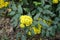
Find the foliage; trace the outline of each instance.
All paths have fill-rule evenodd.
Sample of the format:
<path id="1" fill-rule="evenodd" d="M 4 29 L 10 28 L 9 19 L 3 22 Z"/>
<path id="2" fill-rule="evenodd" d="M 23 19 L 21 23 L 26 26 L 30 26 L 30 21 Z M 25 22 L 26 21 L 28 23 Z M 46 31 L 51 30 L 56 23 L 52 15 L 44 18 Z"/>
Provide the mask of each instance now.
<path id="1" fill-rule="evenodd" d="M 39 35 L 42 37 L 48 37 L 46 38 L 50 37 L 54 37 L 57 32 L 60 32 L 60 1 L 59 0 L 53 1 L 55 0 L 51 1 L 53 0 L 9 0 L 10 3 L 9 6 L 4 8 L 0 9 L 0 17 L 4 17 L 2 16 L 11 18 L 11 24 L 16 30 L 17 28 L 17 26 L 21 24 L 20 23 L 19 17 L 23 16 L 21 15 L 26 15 L 30 16 L 33 20 L 33 23 L 28 27 L 23 28 L 25 29 L 21 28 L 19 29 L 22 29 L 23 32 L 21 32 L 17 33 L 16 38 L 18 40 L 19 37 L 21 37 L 21 40 L 26 40 L 29 35 L 27 33 L 30 31 L 31 33 L 30 37 L 31 35 L 31 37 L 35 35 L 33 30 L 31 30 L 31 32 L 29 29 L 34 26 L 36 26 L 37 28 L 38 24 L 40 24 L 42 28 L 41 29 L 41 33 Z M 7 9 L 11 9 L 11 11 L 7 10 L 9 11 L 7 13 L 3 13 L 5 9 L 6 10 Z M 6 1 L 8 0 L 4 0 Z M 56 1 L 57 1 L 57 2 L 56 3 Z M 36 35 L 37 35 L 37 34 L 36 33 Z"/>

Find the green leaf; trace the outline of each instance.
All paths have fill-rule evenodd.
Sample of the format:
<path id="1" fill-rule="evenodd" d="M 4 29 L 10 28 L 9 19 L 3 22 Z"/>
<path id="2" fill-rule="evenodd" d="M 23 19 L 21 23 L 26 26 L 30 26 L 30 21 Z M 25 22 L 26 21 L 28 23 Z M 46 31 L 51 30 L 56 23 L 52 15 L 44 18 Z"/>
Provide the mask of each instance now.
<path id="1" fill-rule="evenodd" d="M 29 33 L 29 28 L 27 28 L 25 30 L 27 35 L 28 31 Z"/>
<path id="2" fill-rule="evenodd" d="M 55 31 L 57 29 L 57 25 L 52 26 L 54 29 Z"/>
<path id="3" fill-rule="evenodd" d="M 58 17 L 56 17 L 55 20 L 58 24 L 59 20 L 60 22 L 60 18 Z"/>
<path id="4" fill-rule="evenodd" d="M 49 10 L 44 10 L 44 12 L 42 13 L 46 14 L 50 14 L 50 15 L 54 13 Z"/>
<path id="5" fill-rule="evenodd" d="M 21 37 L 21 33 L 19 31 L 16 35 L 16 40 L 20 40 L 18 39 Z"/>
<path id="6" fill-rule="evenodd" d="M 4 9 L 0 9 L 0 13 L 3 13 L 4 11 Z"/>
<path id="7" fill-rule="evenodd" d="M 18 24 L 18 20 L 19 21 L 20 14 L 16 14 L 13 18 L 12 16 L 11 22 L 11 26 L 12 24 L 15 28 Z"/>
<path id="8" fill-rule="evenodd" d="M 41 6 L 44 6 L 45 4 L 45 0 L 41 0 Z"/>
<path id="9" fill-rule="evenodd" d="M 38 22 L 44 27 L 48 28 L 49 26 L 41 20 Z"/>
<path id="10" fill-rule="evenodd" d="M 33 16 L 36 12 L 36 10 L 33 10 L 31 13 Z"/>
<path id="11" fill-rule="evenodd" d="M 51 37 L 55 35 L 55 29 L 53 27 L 51 31 L 50 29 L 50 33 Z"/>
<path id="12" fill-rule="evenodd" d="M 32 17 L 30 12 L 29 11 L 27 15 Z"/>
<path id="13" fill-rule="evenodd" d="M 16 4 L 14 2 L 12 5 L 12 8 L 15 12 L 17 9 Z"/>
<path id="14" fill-rule="evenodd" d="M 39 7 L 37 9 L 40 11 L 38 12 L 43 12 L 43 9 Z"/>
<path id="15" fill-rule="evenodd" d="M 17 37 L 21 37 L 21 33 L 19 31 L 16 35 Z"/>
<path id="16" fill-rule="evenodd" d="M 44 14 L 48 15 L 52 17 L 56 16 L 54 13 L 49 10 L 44 10 L 43 14 Z"/>
<path id="17" fill-rule="evenodd" d="M 27 13 L 30 12 L 30 9 L 28 8 L 23 8 Z"/>
<path id="18" fill-rule="evenodd" d="M 54 28 L 50 27 L 47 29 L 49 31 L 53 29 Z"/>
<path id="19" fill-rule="evenodd" d="M 46 21 L 50 20 L 50 17 L 49 16 L 43 16 L 43 19 L 48 20 Z"/>
<path id="20" fill-rule="evenodd" d="M 15 14 L 15 11 L 12 11 L 8 14 L 12 16 Z"/>
<path id="21" fill-rule="evenodd" d="M 18 25 L 18 21 L 16 19 L 15 22 L 11 23 L 12 26 L 15 27 Z"/>
<path id="22" fill-rule="evenodd" d="M 60 16 L 60 10 L 59 12 L 59 18 Z"/>
<path id="23" fill-rule="evenodd" d="M 56 11 L 59 11 L 60 9 L 60 2 L 57 7 Z"/>
<path id="24" fill-rule="evenodd" d="M 58 29 L 57 29 L 60 33 L 60 23 L 58 23 Z"/>
<path id="25" fill-rule="evenodd" d="M 23 12 L 21 5 L 19 3 L 18 8 L 18 13 L 22 14 Z"/>
<path id="26" fill-rule="evenodd" d="M 34 1 L 33 2 L 35 5 L 36 6 L 40 5 L 42 3 Z"/>
<path id="27" fill-rule="evenodd" d="M 37 25 L 38 23 L 38 21 L 33 21 L 33 25 Z"/>
<path id="28" fill-rule="evenodd" d="M 47 37 L 49 37 L 49 31 L 47 29 L 46 36 Z"/>
<path id="29" fill-rule="evenodd" d="M 32 37 L 33 36 L 35 35 L 34 30 L 31 30 Z"/>
<path id="30" fill-rule="evenodd" d="M 41 13 L 37 13 L 34 17 L 34 20 L 37 20 L 39 18 L 40 14 Z"/>
<path id="31" fill-rule="evenodd" d="M 22 35 L 21 40 L 26 40 L 26 36 L 24 35 Z"/>
<path id="32" fill-rule="evenodd" d="M 52 6 L 50 5 L 46 5 L 45 4 L 44 9 L 48 9 Z"/>
<path id="33" fill-rule="evenodd" d="M 59 7 L 55 10 L 58 11 L 60 10 L 60 7 Z"/>
<path id="34" fill-rule="evenodd" d="M 44 37 L 46 33 L 45 30 L 42 30 L 42 34 L 41 32 L 42 37 Z"/>
<path id="35" fill-rule="evenodd" d="M 18 19 L 19 21 L 20 14 L 17 14 L 13 16 L 11 20 L 12 21 L 14 21 L 16 19 L 17 20 Z"/>
<path id="36" fill-rule="evenodd" d="M 28 1 L 26 0 L 22 0 L 25 5 L 29 5 Z"/>

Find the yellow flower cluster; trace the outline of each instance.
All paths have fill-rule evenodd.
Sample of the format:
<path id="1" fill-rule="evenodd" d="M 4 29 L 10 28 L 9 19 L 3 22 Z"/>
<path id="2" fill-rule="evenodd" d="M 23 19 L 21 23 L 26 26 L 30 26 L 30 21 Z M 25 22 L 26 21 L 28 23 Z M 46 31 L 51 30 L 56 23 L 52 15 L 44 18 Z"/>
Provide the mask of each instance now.
<path id="1" fill-rule="evenodd" d="M 25 28 L 25 26 L 30 26 L 32 24 L 33 20 L 30 16 L 24 15 L 22 15 L 19 20 L 20 20 L 20 26 L 21 28 Z M 30 28 L 29 29 L 30 31 L 26 34 L 31 35 L 32 34 L 31 31 L 32 29 L 34 32 L 34 34 L 40 34 L 41 32 L 42 25 L 40 24 L 39 23 L 37 27 L 33 26 Z M 51 25 L 51 20 L 47 21 L 41 18 L 38 18 L 38 20 L 43 20 L 43 22 L 49 24 L 47 25 Z"/>
<path id="2" fill-rule="evenodd" d="M 60 1 L 58 0 L 53 0 L 52 2 L 55 4 L 56 4 Z"/>
<path id="3" fill-rule="evenodd" d="M 30 30 L 27 34 L 30 35 L 31 35 L 31 34 Z"/>
<path id="4" fill-rule="evenodd" d="M 43 20 L 43 22 L 50 26 L 52 23 L 52 21 L 50 19 L 49 21 Z"/>
<path id="5" fill-rule="evenodd" d="M 48 20 L 48 21 L 41 18 L 38 18 L 38 20 L 42 20 L 42 21 L 50 26 L 52 22 L 52 20 Z"/>
<path id="6" fill-rule="evenodd" d="M 23 28 L 26 26 L 30 26 L 32 24 L 33 20 L 30 16 L 24 15 L 23 14 L 20 18 L 20 24 L 21 22 L 20 27 Z"/>
<path id="7" fill-rule="evenodd" d="M 36 26 L 32 27 L 31 31 L 32 30 L 34 30 L 35 35 L 36 34 L 40 34 L 41 32 L 41 28 L 44 27 L 40 24 L 38 24 L 38 27 L 34 27 Z M 38 20 L 42 20 L 42 21 L 50 26 L 52 22 L 51 20 L 47 21 L 41 18 L 38 18 Z M 28 35 L 31 35 L 31 32 L 29 30 Z"/>
<path id="8" fill-rule="evenodd" d="M 34 27 L 36 26 L 32 27 L 32 29 L 34 32 L 34 34 L 40 34 L 41 32 L 41 28 L 43 27 L 39 24 L 38 23 L 38 27 Z M 29 30 L 28 35 L 31 35 L 31 32 Z"/>
<path id="9" fill-rule="evenodd" d="M 0 0 L 0 8 L 7 7 L 7 5 L 10 3 L 8 2 L 3 1 L 5 0 Z"/>
<path id="10" fill-rule="evenodd" d="M 38 25 L 37 29 L 36 27 L 33 27 L 34 33 L 36 34 L 40 34 L 41 32 L 41 27 L 43 26 L 39 25 Z"/>

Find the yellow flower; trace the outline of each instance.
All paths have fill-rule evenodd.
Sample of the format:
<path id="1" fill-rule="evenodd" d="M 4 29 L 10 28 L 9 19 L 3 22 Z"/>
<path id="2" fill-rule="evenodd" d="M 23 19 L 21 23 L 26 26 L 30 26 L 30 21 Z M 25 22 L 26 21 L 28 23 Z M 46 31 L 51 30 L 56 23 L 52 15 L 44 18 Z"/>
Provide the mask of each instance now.
<path id="1" fill-rule="evenodd" d="M 0 4 L 4 3 L 4 0 L 0 0 Z"/>
<path id="2" fill-rule="evenodd" d="M 47 20 L 43 20 L 43 22 L 50 26 L 52 23 L 52 21 L 51 20 L 45 21 Z"/>
<path id="3" fill-rule="evenodd" d="M 44 23 L 47 23 L 46 20 L 43 20 Z"/>
<path id="4" fill-rule="evenodd" d="M 29 30 L 31 30 L 26 34 L 31 35 L 31 32 L 30 31 L 33 30 L 35 35 L 38 34 L 42 33 L 41 32 L 41 28 L 43 27 L 39 24 L 38 23 L 38 27 L 36 27 L 34 26 L 29 29 Z"/>
<path id="5" fill-rule="evenodd" d="M 55 4 L 56 4 L 60 1 L 58 0 L 53 0 L 52 2 Z"/>
<path id="6" fill-rule="evenodd" d="M 7 7 L 9 3 L 10 2 L 5 2 L 5 7 Z"/>
<path id="7" fill-rule="evenodd" d="M 1 4 L 0 7 L 1 8 L 2 8 Z"/>
<path id="8" fill-rule="evenodd" d="M 52 20 L 48 20 L 50 21 L 47 21 L 47 24 L 50 26 L 52 24 Z"/>
<path id="9" fill-rule="evenodd" d="M 20 24 L 20 28 L 24 28 L 26 26 L 24 24 Z"/>
<path id="10" fill-rule="evenodd" d="M 34 27 L 33 28 L 35 34 L 40 34 L 41 32 L 41 26 L 38 26 L 38 28 Z"/>
<path id="11" fill-rule="evenodd" d="M 31 32 L 29 30 L 28 35 L 31 35 Z"/>
<path id="12" fill-rule="evenodd" d="M 47 23 L 50 27 L 51 23 L 51 22 L 47 22 Z"/>
<path id="13" fill-rule="evenodd" d="M 7 5 L 10 3 L 8 2 L 3 1 L 5 0 L 0 0 L 0 8 L 7 7 Z"/>
<path id="14" fill-rule="evenodd" d="M 42 25 L 40 24 L 38 24 L 38 28 L 41 29 L 42 27 Z"/>
<path id="15" fill-rule="evenodd" d="M 30 26 L 32 24 L 33 20 L 30 16 L 24 15 L 23 14 L 20 18 L 20 22 L 25 25 L 28 26 Z"/>
<path id="16" fill-rule="evenodd" d="M 38 28 L 34 27 L 33 28 L 35 34 L 39 34 L 40 32 L 40 30 Z"/>

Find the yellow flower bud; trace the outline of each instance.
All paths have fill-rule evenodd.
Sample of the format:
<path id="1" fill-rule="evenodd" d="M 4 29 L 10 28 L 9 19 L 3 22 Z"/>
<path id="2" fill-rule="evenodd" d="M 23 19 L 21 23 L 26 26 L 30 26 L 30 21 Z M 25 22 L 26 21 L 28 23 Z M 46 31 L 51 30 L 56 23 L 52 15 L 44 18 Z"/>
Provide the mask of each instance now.
<path id="1" fill-rule="evenodd" d="M 44 23 L 47 23 L 46 20 L 43 20 Z"/>
<path id="2" fill-rule="evenodd" d="M 24 28 L 26 26 L 24 24 L 20 24 L 20 28 Z"/>
<path id="3" fill-rule="evenodd" d="M 29 30 L 28 35 L 31 35 L 31 32 Z"/>
<path id="4" fill-rule="evenodd" d="M 42 20 L 42 18 L 38 18 L 37 20 Z"/>
<path id="5" fill-rule="evenodd" d="M 60 1 L 58 0 L 53 0 L 52 2 L 55 4 L 56 4 Z"/>
<path id="6" fill-rule="evenodd" d="M 35 34 L 40 34 L 41 32 L 41 27 L 38 26 L 38 28 L 34 27 L 33 28 Z"/>

